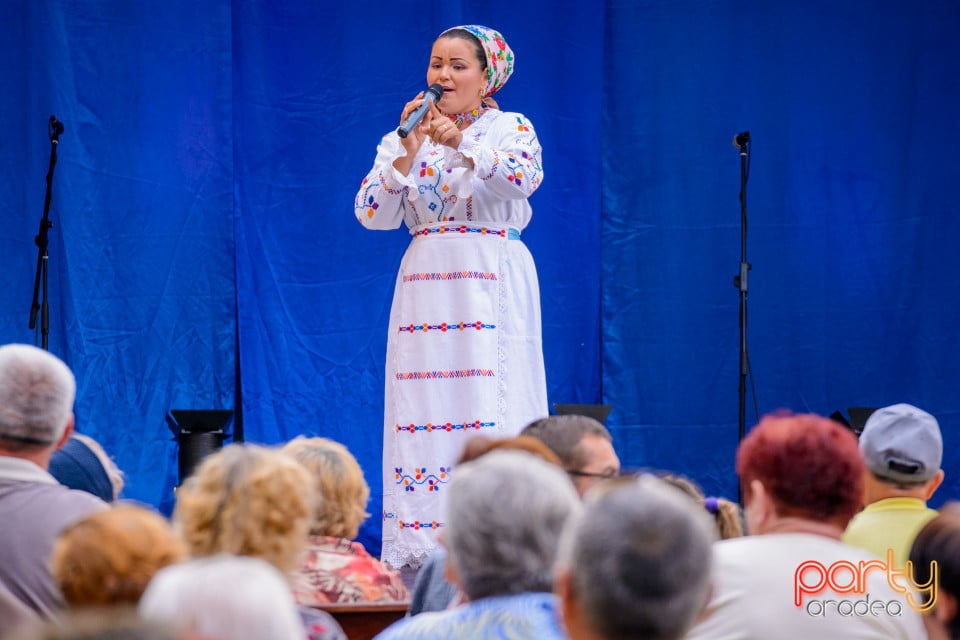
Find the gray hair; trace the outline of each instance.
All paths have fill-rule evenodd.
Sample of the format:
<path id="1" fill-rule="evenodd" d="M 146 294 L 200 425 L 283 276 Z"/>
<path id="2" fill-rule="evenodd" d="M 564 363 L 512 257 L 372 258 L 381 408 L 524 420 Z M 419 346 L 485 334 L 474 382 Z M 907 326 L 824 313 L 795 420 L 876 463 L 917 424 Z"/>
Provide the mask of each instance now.
<path id="1" fill-rule="evenodd" d="M 302 640 L 305 635 L 300 616 L 288 583 L 275 567 L 258 558 L 222 554 L 167 566 L 156 573 L 139 602 L 138 609 L 143 619 L 174 623 L 183 629 L 207 636 L 237 640 Z"/>
<path id="2" fill-rule="evenodd" d="M 76 383 L 72 372 L 59 358 L 39 348 L 24 344 L 10 344 L 0 347 L 0 438 L 29 445 L 52 445 L 60 440 L 70 419 L 76 391 Z"/>
<path id="3" fill-rule="evenodd" d="M 549 416 L 530 423 L 522 430 L 520 434 L 537 438 L 546 444 L 560 459 L 565 469 L 574 471 L 582 469 L 589 462 L 581 445 L 583 438 L 588 435 L 594 435 L 612 442 L 612 437 L 609 431 L 601 422 L 587 416 L 570 414 Z"/>
<path id="4" fill-rule="evenodd" d="M 528 592 L 549 592 L 552 588 L 552 571 L 563 526 L 570 515 L 580 508 L 579 498 L 570 480 L 562 470 L 529 453 L 509 450 L 496 450 L 453 470 L 448 496 L 448 524 L 444 537 L 450 558 L 460 578 L 464 592 L 472 600 L 494 595 Z"/>
<path id="5" fill-rule="evenodd" d="M 568 523 L 562 540 L 558 569 L 570 573 L 574 600 L 578 602 L 590 627 L 602 637 L 609 639 L 633 637 L 655 640 L 673 640 L 682 638 L 706 603 L 708 594 L 712 547 L 717 532 L 706 513 L 673 487 L 651 475 L 611 482 L 588 495 L 582 513 Z"/>

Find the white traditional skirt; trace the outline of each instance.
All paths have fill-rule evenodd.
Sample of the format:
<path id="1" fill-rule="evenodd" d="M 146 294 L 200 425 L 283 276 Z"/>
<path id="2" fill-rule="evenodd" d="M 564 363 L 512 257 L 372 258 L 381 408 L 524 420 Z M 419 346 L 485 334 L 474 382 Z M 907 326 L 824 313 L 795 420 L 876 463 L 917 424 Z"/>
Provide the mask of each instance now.
<path id="1" fill-rule="evenodd" d="M 478 224 L 439 223 L 417 227 L 400 266 L 390 317 L 386 367 L 383 466 L 383 539 L 382 560 L 395 567 L 418 566 L 437 544 L 437 536 L 446 524 L 444 496 L 453 466 L 468 440 L 478 434 L 496 438 L 515 436 L 525 425 L 548 414 L 542 345 L 539 290 L 534 261 L 516 229 L 487 227 Z"/>

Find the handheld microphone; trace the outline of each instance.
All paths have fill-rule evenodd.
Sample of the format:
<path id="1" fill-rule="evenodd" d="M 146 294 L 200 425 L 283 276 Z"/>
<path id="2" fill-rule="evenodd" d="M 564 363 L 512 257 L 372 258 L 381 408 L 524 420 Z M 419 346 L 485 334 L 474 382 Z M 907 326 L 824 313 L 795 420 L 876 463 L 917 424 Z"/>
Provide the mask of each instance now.
<path id="1" fill-rule="evenodd" d="M 441 98 L 444 90 L 440 84 L 432 84 L 424 91 L 424 101 L 422 105 L 410 113 L 401 125 L 397 128 L 397 134 L 402 138 L 406 138 L 409 134 L 420 122 L 428 111 L 431 102 L 435 102 Z"/>
<path id="2" fill-rule="evenodd" d="M 750 131 L 745 131 L 735 135 L 733 139 L 733 146 L 738 149 L 743 149 L 750 140 Z"/>

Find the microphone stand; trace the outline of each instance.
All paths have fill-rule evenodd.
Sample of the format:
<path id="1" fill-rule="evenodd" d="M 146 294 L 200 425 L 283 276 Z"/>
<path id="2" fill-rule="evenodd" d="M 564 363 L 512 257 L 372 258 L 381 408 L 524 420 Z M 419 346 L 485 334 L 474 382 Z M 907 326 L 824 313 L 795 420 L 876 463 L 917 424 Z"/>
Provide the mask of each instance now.
<path id="1" fill-rule="evenodd" d="M 48 290 L 48 230 L 53 226 L 49 218 L 49 211 L 51 203 L 53 174 L 57 159 L 57 148 L 59 135 L 64 131 L 63 125 L 52 114 L 48 123 L 48 133 L 51 144 L 49 167 L 46 177 L 46 192 L 43 212 L 38 233 L 34 240 L 38 248 L 38 255 L 32 303 L 30 313 L 29 328 L 35 331 L 37 324 L 37 313 L 40 312 L 41 320 L 40 327 L 41 345 L 44 350 L 48 350 L 49 322 L 49 309 L 47 296 Z"/>
<path id="2" fill-rule="evenodd" d="M 739 149 L 741 172 L 740 192 L 739 196 L 741 208 L 741 255 L 738 274 L 734 278 L 734 286 L 739 290 L 739 374 L 738 397 L 739 402 L 738 421 L 738 443 L 744 441 L 746 426 L 746 381 L 749 368 L 749 360 L 747 346 L 747 309 L 748 275 L 751 266 L 747 260 L 747 230 L 748 224 L 746 200 L 746 190 L 748 177 L 751 142 L 749 131 L 735 135 L 734 146 Z M 738 482 L 739 502 L 743 504 L 742 488 Z"/>

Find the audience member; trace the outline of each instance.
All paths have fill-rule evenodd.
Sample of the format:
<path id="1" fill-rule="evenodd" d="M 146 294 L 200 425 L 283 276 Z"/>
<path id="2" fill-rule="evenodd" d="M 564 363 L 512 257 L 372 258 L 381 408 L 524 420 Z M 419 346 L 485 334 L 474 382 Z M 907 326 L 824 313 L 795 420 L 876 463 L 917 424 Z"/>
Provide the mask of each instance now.
<path id="1" fill-rule="evenodd" d="M 582 496 L 593 486 L 602 480 L 616 477 L 620 472 L 620 461 L 613 447 L 611 435 L 601 422 L 589 417 L 577 415 L 555 415 L 538 420 L 528 425 L 522 430 L 521 435 L 534 437 L 542 441 L 559 457 L 564 468 L 571 477 L 578 492 Z"/>
<path id="2" fill-rule="evenodd" d="M 0 582 L 10 594 L 44 617 L 52 616 L 64 608 L 64 601 L 53 580 L 48 563 L 54 541 L 64 527 L 89 513 L 108 508 L 103 501 L 85 492 L 71 490 L 59 484 L 47 471 L 53 452 L 67 441 L 73 429 L 74 419 L 72 411 L 76 388 L 74 376 L 63 362 L 48 352 L 29 345 L 12 344 L 0 347 L 0 520 L 3 524 L 4 544 L 0 546 Z"/>
<path id="3" fill-rule="evenodd" d="M 440 539 L 448 551 L 453 578 L 468 602 L 446 611 L 425 613 L 396 622 L 377 637 L 381 640 L 444 638 L 502 638 L 540 640 L 560 639 L 566 637 L 559 623 L 557 599 L 552 595 L 552 568 L 555 561 L 560 533 L 568 517 L 580 508 L 578 497 L 570 481 L 560 469 L 527 452 L 504 450 L 491 452 L 454 469 L 446 497 L 448 505 L 448 525 Z"/>
<path id="4" fill-rule="evenodd" d="M 206 457 L 179 489 L 173 515 L 174 525 L 186 541 L 190 555 L 197 560 L 220 554 L 255 557 L 265 560 L 285 575 L 297 567 L 300 554 L 306 546 L 307 534 L 313 518 L 315 502 L 314 483 L 308 471 L 294 459 L 281 451 L 255 445 L 233 443 Z M 343 638 L 343 631 L 332 616 L 315 608 L 303 606 L 298 609 L 313 640 Z M 188 567 L 181 576 L 191 575 Z"/>
<path id="5" fill-rule="evenodd" d="M 744 535 L 743 526 L 743 514 L 738 504 L 724 498 L 712 497 L 705 496 L 701 488 L 690 479 L 680 475 L 669 473 L 663 473 L 658 476 L 674 487 L 679 489 L 691 497 L 699 505 L 705 509 L 714 521 L 721 539 L 728 539 Z"/>
<path id="6" fill-rule="evenodd" d="M 562 468 L 563 466 L 558 456 L 542 441 L 531 436 L 522 435 L 504 438 L 493 438 L 483 435 L 476 435 L 468 441 L 456 463 L 458 465 L 477 459 L 491 451 L 502 450 L 515 450 L 530 453 L 554 465 Z"/>
<path id="7" fill-rule="evenodd" d="M 704 614 L 689 634 L 688 639 L 808 640 L 812 638 L 909 639 L 926 637 L 920 615 L 908 605 L 910 601 L 888 583 L 886 571 L 867 571 L 861 582 L 846 569 L 876 560 L 868 553 L 839 541 L 844 529 L 859 507 L 863 488 L 863 464 L 854 434 L 834 421 L 815 415 L 786 415 L 767 416 L 740 442 L 735 466 L 744 490 L 748 536 L 715 542 L 711 596 Z"/>
<path id="8" fill-rule="evenodd" d="M 939 514 L 927 523 L 915 537 L 909 557 L 913 567 L 914 580 L 923 585 L 933 580 L 937 584 L 936 601 L 931 603 L 932 593 L 923 602 L 932 605 L 932 609 L 924 618 L 930 640 L 960 640 L 960 503 L 953 502 L 944 506 Z M 936 574 L 932 573 L 935 564 Z"/>
<path id="9" fill-rule="evenodd" d="M 185 546 L 164 517 L 146 508 L 129 503 L 122 503 L 109 510 L 91 514 L 67 528 L 55 543 L 51 559 L 52 573 L 69 607 L 84 607 L 126 605 L 135 606 L 151 578 L 159 569 L 182 560 L 187 555 Z"/>
<path id="10" fill-rule="evenodd" d="M 709 587 L 712 542 L 717 538 L 715 527 L 705 512 L 665 482 L 649 474 L 633 478 L 621 478 L 594 489 L 586 497 L 583 511 L 568 522 L 559 556 L 555 589 L 561 600 L 564 623 L 571 640 L 679 640 L 690 627 L 706 603 Z"/>
<path id="11" fill-rule="evenodd" d="M 39 620 L 37 612 L 30 608 L 12 593 L 0 581 L 0 638 L 6 638 L 8 633 L 20 628 L 28 623 Z"/>
<path id="12" fill-rule="evenodd" d="M 173 516 L 173 524 L 185 541 L 190 555 L 197 558 L 225 553 L 262 558 L 285 573 L 295 568 L 305 544 L 314 509 L 314 485 L 307 470 L 294 460 L 280 451 L 252 444 L 233 443 L 206 457 L 178 490 Z"/>
<path id="13" fill-rule="evenodd" d="M 173 627 L 153 621 L 145 620 L 138 616 L 136 610 L 122 607 L 109 607 L 107 608 L 94 608 L 65 612 L 54 621 L 29 625 L 8 636 L 3 636 L 4 640 L 216 640 L 195 635 L 180 634 Z"/>
<path id="14" fill-rule="evenodd" d="M 399 573 L 383 565 L 369 554 L 360 543 L 355 541 L 361 524 L 369 515 L 366 510 L 370 490 L 359 465 L 351 453 L 341 444 L 328 439 L 298 437 L 283 447 L 283 451 L 293 457 L 312 473 L 318 496 L 307 546 L 294 577 L 294 596 L 299 604 L 315 606 L 328 603 L 407 601 L 409 596 Z"/>
<path id="15" fill-rule="evenodd" d="M 58 482 L 72 489 L 87 491 L 107 502 L 113 502 L 119 498 L 124 486 L 124 475 L 98 442 L 86 435 L 74 432 L 63 447 L 53 453 L 48 471 Z"/>
<path id="16" fill-rule="evenodd" d="M 174 625 L 181 631 L 200 634 L 205 637 L 227 640 L 304 640 L 305 634 L 298 608 L 285 578 L 276 568 L 260 558 L 238 556 L 224 553 L 166 567 L 156 574 L 141 599 L 138 610 L 144 618 Z"/>
<path id="17" fill-rule="evenodd" d="M 427 611 L 441 611 L 463 601 L 456 587 L 448 578 L 447 555 L 444 545 L 440 545 L 426 559 L 416 575 L 408 615 L 412 616 Z M 542 441 L 530 436 L 520 436 L 498 439 L 477 435 L 468 441 L 456 464 L 460 465 L 475 459 L 493 450 L 519 450 L 534 454 L 555 465 L 561 466 L 560 460 Z"/>
<path id="18" fill-rule="evenodd" d="M 903 569 L 915 536 L 922 527 L 938 514 L 925 504 L 944 480 L 944 472 L 941 468 L 943 449 L 942 437 L 937 420 L 930 414 L 911 405 L 902 403 L 879 409 L 869 416 L 860 435 L 859 448 L 865 462 L 863 502 L 866 506 L 848 525 L 843 537 L 844 542 L 864 549 L 887 561 L 888 550 L 892 552 L 893 566 Z"/>

